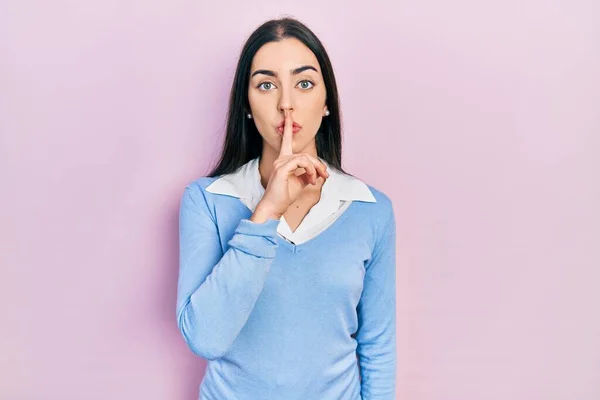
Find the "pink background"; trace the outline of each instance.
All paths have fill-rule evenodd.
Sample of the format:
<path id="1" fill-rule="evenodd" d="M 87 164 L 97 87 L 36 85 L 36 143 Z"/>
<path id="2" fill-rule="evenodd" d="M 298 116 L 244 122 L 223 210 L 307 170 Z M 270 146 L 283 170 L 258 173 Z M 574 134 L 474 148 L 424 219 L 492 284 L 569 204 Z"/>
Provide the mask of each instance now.
<path id="1" fill-rule="evenodd" d="M 176 328 L 175 307 L 178 202 L 185 184 L 205 173 L 220 143 L 228 94 L 238 52 L 247 35 L 265 19 L 288 13 L 306 22 L 326 44 L 337 73 L 345 121 L 345 167 L 393 198 L 398 221 L 398 400 L 594 400 L 600 398 L 600 28 L 600 4 L 596 1 L 460 1 L 380 2 L 312 1 L 210 2 L 138 0 L 122 1 L 6 1 L 0 4 L 0 399 L 194 399 L 206 364 L 187 349 Z"/>

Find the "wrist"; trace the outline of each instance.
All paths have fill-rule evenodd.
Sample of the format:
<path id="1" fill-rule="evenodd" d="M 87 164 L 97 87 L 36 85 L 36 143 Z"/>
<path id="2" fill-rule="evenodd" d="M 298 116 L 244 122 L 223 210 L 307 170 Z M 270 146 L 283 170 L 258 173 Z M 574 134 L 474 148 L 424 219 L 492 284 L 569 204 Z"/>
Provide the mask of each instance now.
<path id="1" fill-rule="evenodd" d="M 259 203 L 256 208 L 254 212 L 250 218 L 251 221 L 257 223 L 263 223 L 270 219 L 279 220 L 283 214 L 276 211 L 272 209 L 272 207 Z"/>

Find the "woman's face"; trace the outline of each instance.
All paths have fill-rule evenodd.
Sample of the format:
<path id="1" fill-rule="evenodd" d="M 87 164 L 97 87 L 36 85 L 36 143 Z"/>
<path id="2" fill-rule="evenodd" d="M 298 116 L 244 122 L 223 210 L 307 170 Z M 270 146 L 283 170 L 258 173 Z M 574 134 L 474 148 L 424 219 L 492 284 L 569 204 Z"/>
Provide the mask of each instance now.
<path id="1" fill-rule="evenodd" d="M 313 53 L 300 41 L 294 38 L 288 38 L 278 42 L 269 42 L 260 48 L 252 61 L 250 82 L 248 92 L 250 111 L 257 128 L 263 139 L 264 150 L 270 150 L 278 155 L 282 139 L 284 115 L 284 110 L 291 109 L 293 121 L 301 128 L 294 128 L 293 153 L 307 152 L 316 155 L 315 137 L 326 110 L 326 90 L 318 61 Z"/>

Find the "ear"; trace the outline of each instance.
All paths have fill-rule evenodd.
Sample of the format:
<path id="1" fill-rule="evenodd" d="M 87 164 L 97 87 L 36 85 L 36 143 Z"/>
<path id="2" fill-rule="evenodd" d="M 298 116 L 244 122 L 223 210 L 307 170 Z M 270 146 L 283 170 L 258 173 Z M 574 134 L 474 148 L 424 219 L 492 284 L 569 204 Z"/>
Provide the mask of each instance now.
<path id="1" fill-rule="evenodd" d="M 323 114 L 325 114 L 328 110 L 328 108 L 326 104 L 323 109 Z"/>

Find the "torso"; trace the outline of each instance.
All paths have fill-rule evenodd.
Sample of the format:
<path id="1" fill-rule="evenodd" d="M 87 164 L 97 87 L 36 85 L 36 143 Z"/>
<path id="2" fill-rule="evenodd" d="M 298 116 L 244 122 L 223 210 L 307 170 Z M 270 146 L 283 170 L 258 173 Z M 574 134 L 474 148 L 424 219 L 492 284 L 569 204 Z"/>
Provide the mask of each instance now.
<path id="1" fill-rule="evenodd" d="M 305 190 L 288 209 L 283 216 L 291 231 L 294 232 L 298 227 L 309 212 L 311 208 L 319 202 L 321 195 L 322 182 L 314 186 L 315 187 L 308 186 Z"/>

